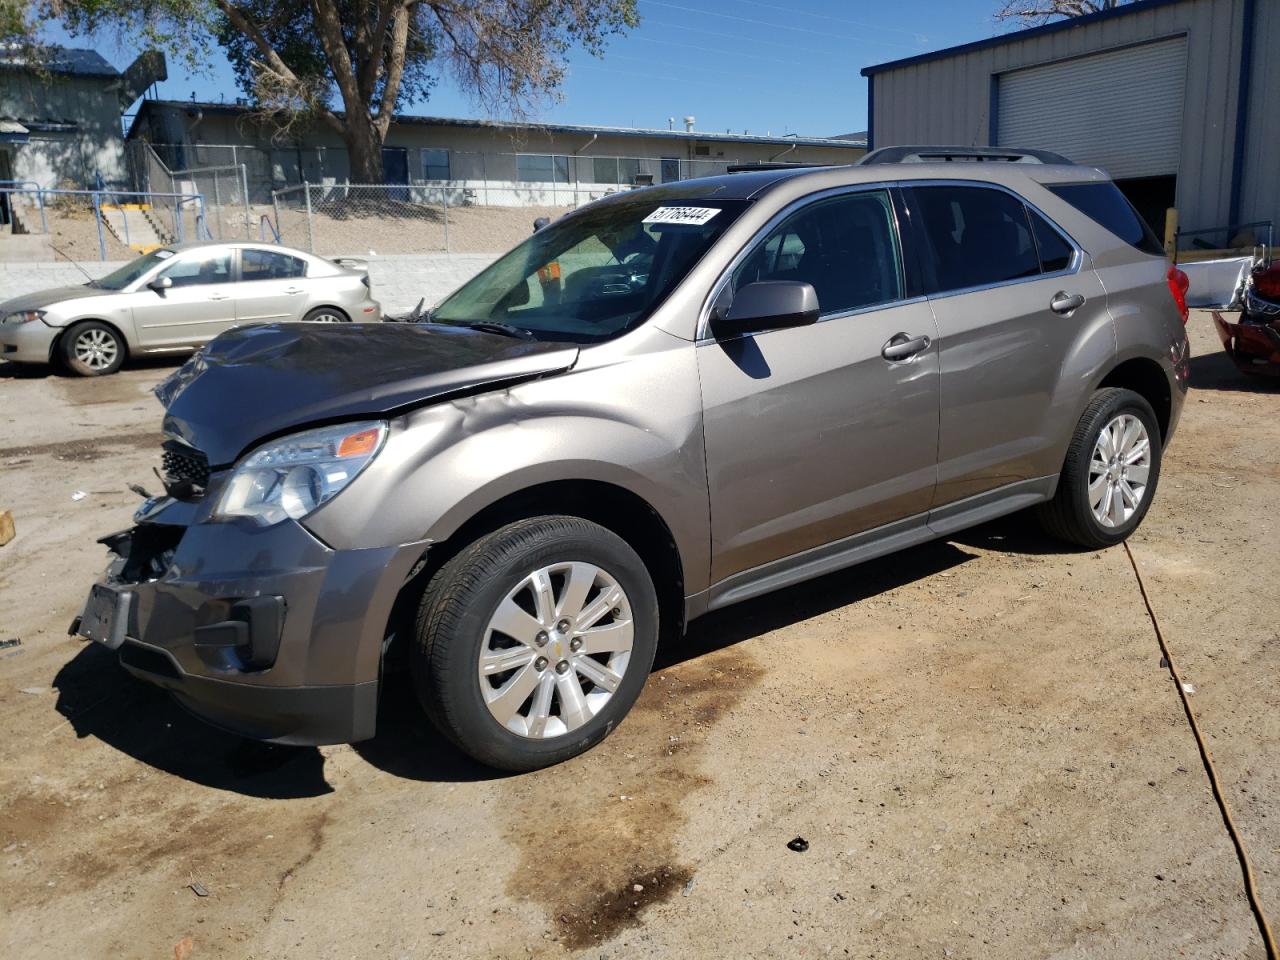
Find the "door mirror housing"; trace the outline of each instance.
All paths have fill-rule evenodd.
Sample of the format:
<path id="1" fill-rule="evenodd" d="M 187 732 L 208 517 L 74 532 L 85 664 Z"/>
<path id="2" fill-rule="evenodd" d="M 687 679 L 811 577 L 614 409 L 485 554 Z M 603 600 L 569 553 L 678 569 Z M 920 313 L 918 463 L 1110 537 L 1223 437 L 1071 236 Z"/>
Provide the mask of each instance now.
<path id="1" fill-rule="evenodd" d="M 146 286 L 158 294 L 161 294 L 173 286 L 173 282 L 171 278 L 167 276 L 161 276 L 149 282 Z"/>
<path id="2" fill-rule="evenodd" d="M 813 324 L 819 319 L 819 304 L 815 289 L 807 282 L 789 281 L 760 281 L 748 284 L 736 291 L 728 308 L 712 316 L 711 328 L 716 338 L 722 338 Z"/>

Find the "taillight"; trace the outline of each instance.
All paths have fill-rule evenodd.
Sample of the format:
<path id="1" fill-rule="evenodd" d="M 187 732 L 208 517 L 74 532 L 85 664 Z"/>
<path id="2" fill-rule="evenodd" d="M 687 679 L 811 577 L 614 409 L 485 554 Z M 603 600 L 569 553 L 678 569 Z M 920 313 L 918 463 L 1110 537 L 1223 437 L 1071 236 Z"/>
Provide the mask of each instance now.
<path id="1" fill-rule="evenodd" d="M 1184 324 L 1188 323 L 1189 313 L 1186 298 L 1186 294 L 1189 287 L 1189 279 L 1186 273 L 1182 271 L 1175 266 L 1171 266 L 1167 274 L 1167 283 L 1171 294 L 1179 310 Z"/>

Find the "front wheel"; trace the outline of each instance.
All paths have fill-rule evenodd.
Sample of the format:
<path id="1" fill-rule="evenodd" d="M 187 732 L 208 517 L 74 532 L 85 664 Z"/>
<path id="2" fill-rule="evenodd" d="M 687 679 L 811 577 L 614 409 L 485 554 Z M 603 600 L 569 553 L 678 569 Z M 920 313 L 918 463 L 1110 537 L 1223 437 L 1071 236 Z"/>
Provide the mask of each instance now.
<path id="1" fill-rule="evenodd" d="M 67 367 L 77 374 L 88 377 L 107 375 L 116 372 L 123 364 L 126 354 L 126 347 L 122 338 L 116 330 L 107 324 L 99 321 L 89 321 L 78 324 L 66 333 L 61 340 L 62 355 Z"/>
<path id="2" fill-rule="evenodd" d="M 598 525 L 576 517 L 548 516 L 515 522 L 475 541 L 442 566 L 428 583 L 420 607 L 412 667 L 416 695 L 437 727 L 465 752 L 481 762 L 506 770 L 525 771 L 555 764 L 583 752 L 600 742 L 616 727 L 638 698 L 652 665 L 658 638 L 658 603 L 652 579 L 640 558 L 624 540 Z"/>
<path id="3" fill-rule="evenodd" d="M 1162 439 L 1154 411 L 1144 397 L 1128 389 L 1110 388 L 1098 390 L 1081 417 L 1069 447 L 1054 499 L 1039 507 L 1039 519 L 1046 533 L 1090 549 L 1110 546 L 1125 540 L 1141 523 L 1154 497 L 1161 468 Z"/>

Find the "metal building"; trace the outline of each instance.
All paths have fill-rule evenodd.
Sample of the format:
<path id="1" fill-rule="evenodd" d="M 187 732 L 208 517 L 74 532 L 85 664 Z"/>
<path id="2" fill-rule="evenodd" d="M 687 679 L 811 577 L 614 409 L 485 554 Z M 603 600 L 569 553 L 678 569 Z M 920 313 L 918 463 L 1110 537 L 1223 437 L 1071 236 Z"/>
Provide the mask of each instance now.
<path id="1" fill-rule="evenodd" d="M 1206 237 L 1223 246 L 1248 222 L 1280 220 L 1280 124 L 1274 108 L 1280 101 L 1280 0 L 1138 0 L 1109 10 L 867 68 L 869 148 L 911 144 L 1010 146 L 1047 149 L 1110 172 L 1159 233 L 1167 207 L 1177 206 L 1182 230 L 1217 230 Z"/>

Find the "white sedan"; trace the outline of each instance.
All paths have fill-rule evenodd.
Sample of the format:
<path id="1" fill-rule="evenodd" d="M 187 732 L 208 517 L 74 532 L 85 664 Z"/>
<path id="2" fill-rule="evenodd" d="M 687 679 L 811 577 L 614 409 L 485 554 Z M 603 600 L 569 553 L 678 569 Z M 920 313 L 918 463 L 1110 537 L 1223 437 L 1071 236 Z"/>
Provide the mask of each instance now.
<path id="1" fill-rule="evenodd" d="M 292 249 L 269 244 L 212 242 L 162 246 L 98 280 L 81 285 L 31 293 L 0 303 L 0 358 L 11 362 L 49 364 L 60 358 L 71 370 L 86 377 L 116 372 L 127 356 L 191 351 L 232 326 L 248 323 L 287 321 L 340 322 L 382 320 L 381 307 L 374 298 L 366 270 Z"/>

